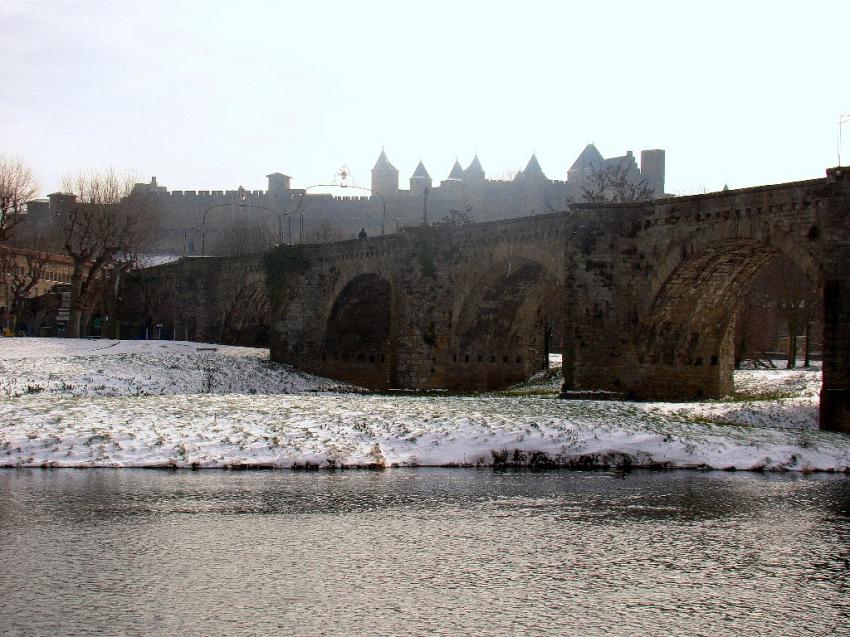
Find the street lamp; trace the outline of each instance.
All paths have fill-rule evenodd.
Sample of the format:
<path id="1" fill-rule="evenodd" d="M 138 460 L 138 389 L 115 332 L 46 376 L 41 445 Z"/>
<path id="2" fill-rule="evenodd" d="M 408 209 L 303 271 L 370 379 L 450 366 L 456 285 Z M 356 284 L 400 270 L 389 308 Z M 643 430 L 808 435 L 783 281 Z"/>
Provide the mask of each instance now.
<path id="1" fill-rule="evenodd" d="M 289 213 L 283 213 L 248 201 L 246 192 L 241 186 L 238 191 L 239 201 L 246 203 L 232 203 L 216 204 L 209 207 L 204 211 L 201 227 L 202 233 L 202 256 L 205 256 L 205 235 L 206 219 L 209 212 L 218 208 L 235 206 L 242 208 L 255 208 L 263 210 L 273 214 L 278 218 L 278 243 L 283 244 L 282 218 L 287 216 L 289 241 L 291 244 L 291 218 Z M 197 227 L 191 229 L 197 229 Z"/>
<path id="2" fill-rule="evenodd" d="M 383 196 L 378 192 L 366 187 L 358 186 L 350 186 L 344 182 L 347 176 L 347 172 L 342 171 L 343 183 L 339 184 L 314 184 L 302 190 L 297 208 L 300 217 L 299 222 L 299 243 L 303 243 L 303 223 L 304 209 L 303 207 L 304 197 L 308 190 L 322 187 L 345 188 L 352 188 L 366 191 L 376 196 L 381 200 L 382 208 L 381 236 L 385 234 L 386 218 L 387 211 L 386 206 L 386 202 Z"/>
<path id="3" fill-rule="evenodd" d="M 844 123 L 850 122 L 850 115 L 845 114 L 839 116 L 838 127 L 838 146 L 837 150 L 838 156 L 838 166 L 841 167 L 841 158 L 842 136 L 842 127 Z"/>

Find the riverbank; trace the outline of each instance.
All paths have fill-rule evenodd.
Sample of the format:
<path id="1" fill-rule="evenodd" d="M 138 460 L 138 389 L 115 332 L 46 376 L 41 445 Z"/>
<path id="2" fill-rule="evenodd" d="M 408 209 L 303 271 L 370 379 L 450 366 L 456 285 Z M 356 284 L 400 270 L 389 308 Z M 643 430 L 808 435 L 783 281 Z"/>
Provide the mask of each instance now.
<path id="1" fill-rule="evenodd" d="M 850 472 L 850 436 L 816 430 L 819 372 L 808 370 L 739 371 L 735 381 L 742 391 L 728 400 L 697 403 L 640 403 L 557 399 L 557 372 L 551 372 L 507 392 L 477 396 L 396 396 L 350 393 L 354 388 L 268 362 L 267 351 L 178 342 L 78 341 L 51 339 L 3 339 L 0 348 L 0 467 L 314 468 L 418 466 L 612 466 Z"/>

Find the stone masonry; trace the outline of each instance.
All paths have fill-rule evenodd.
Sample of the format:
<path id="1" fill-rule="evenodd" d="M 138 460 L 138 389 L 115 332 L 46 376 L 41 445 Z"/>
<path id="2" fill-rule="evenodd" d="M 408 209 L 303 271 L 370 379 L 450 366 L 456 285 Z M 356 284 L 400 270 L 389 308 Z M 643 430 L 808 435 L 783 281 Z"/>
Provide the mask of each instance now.
<path id="1" fill-rule="evenodd" d="M 719 397 L 732 390 L 732 329 L 736 305 L 756 272 L 776 255 L 785 254 L 814 282 L 823 296 L 825 335 L 821 423 L 829 429 L 850 430 L 850 171 L 832 168 L 824 179 L 631 204 L 578 204 L 567 212 L 451 228 L 421 227 L 398 235 L 301 248 L 306 267 L 289 278 L 286 299 L 273 312 L 272 357 L 305 369 L 371 387 L 474 389 L 498 388 L 527 377 L 541 365 L 547 330 L 558 337 L 564 357 L 565 395 L 601 390 L 640 399 L 685 399 Z M 339 322 L 342 308 L 351 320 Z"/>
<path id="2" fill-rule="evenodd" d="M 632 398 L 675 400 L 724 396 L 732 390 L 732 334 L 736 305 L 759 268 L 783 253 L 813 281 L 822 296 L 825 324 L 821 427 L 850 433 L 850 169 L 834 168 L 822 179 L 644 202 L 621 204 L 575 204 L 563 212 L 460 226 L 421 226 L 391 235 L 314 246 L 280 246 L 261 259 L 190 259 L 137 276 L 136 299 L 147 298 L 145 309 L 129 309 L 134 316 L 192 326 L 187 336 L 212 340 L 222 333 L 247 345 L 254 329 L 270 342 L 272 358 L 306 370 L 376 389 L 493 389 L 523 380 L 542 367 L 548 350 L 563 351 L 566 397 L 601 391 Z M 180 301 L 170 308 L 170 289 Z M 268 302 L 259 290 L 264 276 Z M 256 311 L 254 325 L 246 318 Z"/>

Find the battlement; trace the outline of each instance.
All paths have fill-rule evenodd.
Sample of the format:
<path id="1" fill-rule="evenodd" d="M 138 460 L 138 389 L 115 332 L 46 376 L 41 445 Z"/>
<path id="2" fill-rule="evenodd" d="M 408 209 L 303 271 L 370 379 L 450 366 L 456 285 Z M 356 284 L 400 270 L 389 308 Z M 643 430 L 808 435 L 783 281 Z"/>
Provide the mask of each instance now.
<path id="1" fill-rule="evenodd" d="M 163 189 L 157 192 L 162 196 L 176 198 L 217 198 L 222 199 L 226 198 L 235 201 L 239 199 L 240 195 L 239 190 L 202 190 L 198 191 L 190 190 L 171 190 Z M 247 195 L 248 200 L 260 198 L 266 198 L 268 195 L 267 191 L 258 190 L 250 191 L 245 190 L 242 194 Z"/>

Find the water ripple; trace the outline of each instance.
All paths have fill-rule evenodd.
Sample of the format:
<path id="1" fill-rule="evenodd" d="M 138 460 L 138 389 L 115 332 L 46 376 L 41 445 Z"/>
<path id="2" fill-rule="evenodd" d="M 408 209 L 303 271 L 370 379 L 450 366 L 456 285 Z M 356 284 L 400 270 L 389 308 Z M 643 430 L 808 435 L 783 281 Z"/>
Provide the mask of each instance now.
<path id="1" fill-rule="evenodd" d="M 403 470 L 326 474 L 197 472 L 0 470 L 0 557 L 5 571 L 0 581 L 0 631 L 4 634 L 246 635 L 255 634 L 326 635 L 472 634 L 483 635 L 704 635 L 850 635 L 850 479 L 842 476 L 792 477 L 687 472 L 612 474 L 597 472 L 499 473 L 471 470 Z"/>

